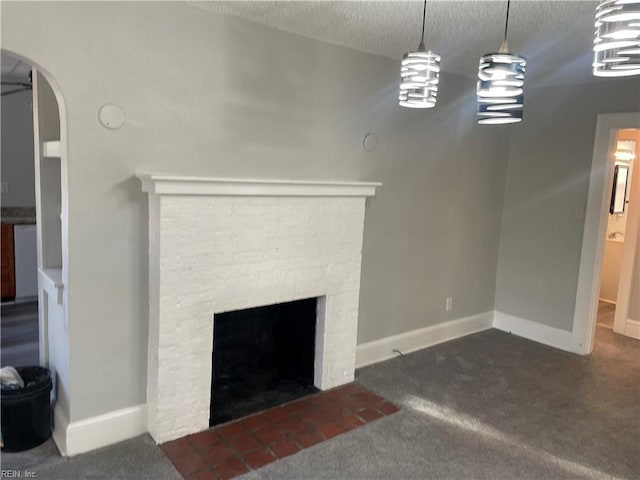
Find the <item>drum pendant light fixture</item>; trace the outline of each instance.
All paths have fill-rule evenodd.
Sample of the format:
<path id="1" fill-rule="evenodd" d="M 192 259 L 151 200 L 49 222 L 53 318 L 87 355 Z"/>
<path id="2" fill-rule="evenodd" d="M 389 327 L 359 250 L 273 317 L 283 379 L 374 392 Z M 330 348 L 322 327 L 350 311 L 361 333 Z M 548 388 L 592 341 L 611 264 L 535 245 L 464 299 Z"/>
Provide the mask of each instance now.
<path id="1" fill-rule="evenodd" d="M 424 43 L 424 38 L 426 11 L 426 0 L 424 0 L 423 8 L 422 31 L 421 40 L 419 45 L 417 51 L 404 54 L 401 66 L 401 78 L 399 94 L 399 105 L 404 107 L 413 108 L 431 108 L 435 106 L 437 98 L 441 56 L 431 51 L 426 51 Z"/>
<path id="2" fill-rule="evenodd" d="M 479 124 L 503 124 L 521 122 L 523 117 L 524 88 L 524 80 L 526 61 L 523 57 L 509 53 L 507 40 L 510 0 L 508 0 L 503 43 L 498 53 L 490 53 L 484 55 L 480 58 L 477 88 L 477 112 Z"/>
<path id="3" fill-rule="evenodd" d="M 596 9 L 595 26 L 593 75 L 600 77 L 616 77 L 640 75 L 640 0 L 601 0 Z"/>

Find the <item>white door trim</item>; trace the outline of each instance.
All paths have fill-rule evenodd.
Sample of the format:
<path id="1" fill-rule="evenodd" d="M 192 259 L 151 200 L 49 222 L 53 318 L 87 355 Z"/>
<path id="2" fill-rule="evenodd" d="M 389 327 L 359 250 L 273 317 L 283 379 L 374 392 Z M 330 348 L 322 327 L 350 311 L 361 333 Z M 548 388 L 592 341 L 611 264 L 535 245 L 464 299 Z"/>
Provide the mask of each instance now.
<path id="1" fill-rule="evenodd" d="M 54 441 L 63 454 L 67 450 L 66 439 L 66 425 L 69 421 L 60 422 L 61 418 L 69 419 L 70 415 L 70 368 L 69 353 L 70 343 L 68 313 L 69 244 L 68 199 L 67 122 L 66 105 L 60 87 L 50 74 L 28 58 L 14 52 L 10 52 L 3 48 L 2 50 L 32 66 L 33 98 L 35 190 L 36 200 L 36 221 L 38 278 L 39 364 L 52 370 L 53 380 L 54 423 L 52 435 Z M 42 89 L 38 83 L 41 75 L 53 92 L 58 107 L 60 138 L 57 153 L 60 159 L 60 206 L 62 267 L 54 269 L 46 268 L 43 257 L 43 208 L 41 167 L 44 155 L 54 153 L 43 151 L 39 100 L 38 96 Z"/>
<path id="2" fill-rule="evenodd" d="M 613 329 L 616 333 L 627 335 L 627 325 L 628 321 L 629 305 L 634 267 L 640 259 L 636 258 L 637 237 L 640 220 L 640 170 L 636 166 L 633 171 L 636 175 L 632 175 L 630 193 L 625 230 L 623 249 L 620 272 Z"/>
<path id="3" fill-rule="evenodd" d="M 611 157 L 614 147 L 616 130 L 622 128 L 640 128 L 640 112 L 618 114 L 598 114 L 590 177 L 581 255 L 575 306 L 571 349 L 576 353 L 585 355 L 592 352 L 597 314 L 597 307 L 608 210 L 613 174 L 613 162 Z"/>

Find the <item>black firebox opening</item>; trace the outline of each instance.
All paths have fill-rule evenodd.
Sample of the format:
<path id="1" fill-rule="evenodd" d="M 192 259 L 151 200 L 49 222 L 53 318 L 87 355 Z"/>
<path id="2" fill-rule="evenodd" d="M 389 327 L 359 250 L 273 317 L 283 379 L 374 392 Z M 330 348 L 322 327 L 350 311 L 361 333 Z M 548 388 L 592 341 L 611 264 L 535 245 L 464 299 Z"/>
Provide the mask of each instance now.
<path id="1" fill-rule="evenodd" d="M 319 391 L 313 386 L 315 347 L 316 311 L 317 298 L 311 298 L 297 301 L 217 314 L 214 317 L 214 344 L 212 358 L 212 377 L 210 415 L 211 426 L 248 415 Z"/>

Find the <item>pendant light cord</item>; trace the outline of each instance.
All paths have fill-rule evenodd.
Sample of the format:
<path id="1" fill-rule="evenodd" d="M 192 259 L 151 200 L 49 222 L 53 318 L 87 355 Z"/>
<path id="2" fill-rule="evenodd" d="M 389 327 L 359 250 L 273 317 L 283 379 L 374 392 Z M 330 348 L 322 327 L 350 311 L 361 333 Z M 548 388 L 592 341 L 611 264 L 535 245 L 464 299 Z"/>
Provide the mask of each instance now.
<path id="1" fill-rule="evenodd" d="M 507 41 L 508 24 L 509 16 L 510 4 L 510 0 L 507 0 L 507 4 L 506 19 L 505 23 L 504 40 L 505 44 Z"/>
<path id="2" fill-rule="evenodd" d="M 421 42 L 425 41 L 424 40 L 425 25 L 426 13 L 426 0 L 424 0 L 423 5 L 423 14 L 422 27 Z"/>

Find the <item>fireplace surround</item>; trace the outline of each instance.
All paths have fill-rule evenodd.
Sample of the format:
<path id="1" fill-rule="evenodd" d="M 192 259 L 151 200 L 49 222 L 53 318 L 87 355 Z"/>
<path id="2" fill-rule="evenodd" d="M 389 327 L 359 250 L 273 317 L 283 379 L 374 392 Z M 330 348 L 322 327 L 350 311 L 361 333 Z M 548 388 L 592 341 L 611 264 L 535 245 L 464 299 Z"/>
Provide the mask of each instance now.
<path id="1" fill-rule="evenodd" d="M 372 197 L 380 183 L 247 180 L 139 174 L 138 178 L 149 198 L 149 333 L 147 375 L 148 430 L 158 444 L 209 428 L 211 392 L 214 316 L 220 313 L 310 298 L 317 298 L 314 371 L 314 385 L 322 391 L 351 382 L 354 378 L 362 243 L 366 197 Z"/>

